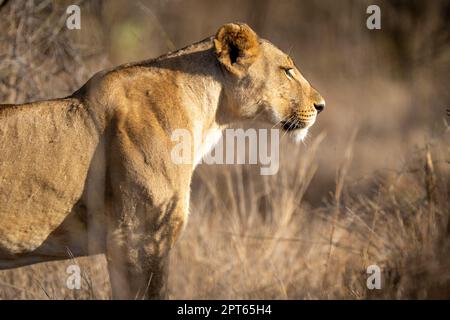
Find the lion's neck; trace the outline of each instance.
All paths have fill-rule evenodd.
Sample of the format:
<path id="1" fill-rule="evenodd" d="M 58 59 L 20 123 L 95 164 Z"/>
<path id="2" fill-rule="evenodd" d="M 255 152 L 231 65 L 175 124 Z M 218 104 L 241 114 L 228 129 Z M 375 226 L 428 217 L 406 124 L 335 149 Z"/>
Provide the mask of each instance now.
<path id="1" fill-rule="evenodd" d="M 222 135 L 222 130 L 229 126 L 223 123 L 219 123 L 218 119 L 218 115 L 222 113 L 225 108 L 223 108 L 222 93 L 223 88 L 221 83 L 214 79 L 207 77 L 195 77 L 186 82 L 189 86 L 183 90 L 185 96 L 183 100 L 185 101 L 184 106 L 188 111 L 187 113 L 190 118 L 190 128 L 193 139 L 194 157 L 193 162 L 194 166 L 199 163 L 203 156 L 209 152 L 219 141 Z"/>
<path id="2" fill-rule="evenodd" d="M 223 94 L 223 86 L 224 82 L 223 75 L 214 52 L 212 41 L 213 38 L 208 38 L 204 40 L 177 51 L 158 58 L 154 63 L 161 66 L 170 65 L 176 63 L 178 71 L 181 71 L 180 83 L 177 84 L 182 88 L 183 104 L 190 119 L 190 128 L 193 139 L 194 157 L 193 162 L 195 166 L 219 141 L 222 136 L 222 131 L 229 125 L 228 121 L 226 102 Z"/>
<path id="3" fill-rule="evenodd" d="M 226 102 L 223 92 L 224 82 L 223 75 L 214 52 L 211 37 L 200 42 L 177 51 L 160 57 L 150 63 L 151 66 L 167 69 L 175 68 L 177 73 L 176 80 L 178 89 L 182 103 L 182 107 L 189 120 L 189 129 L 193 137 L 194 157 L 193 161 L 196 165 L 208 151 L 209 152 L 220 139 L 222 130 L 229 126 L 228 120 Z"/>

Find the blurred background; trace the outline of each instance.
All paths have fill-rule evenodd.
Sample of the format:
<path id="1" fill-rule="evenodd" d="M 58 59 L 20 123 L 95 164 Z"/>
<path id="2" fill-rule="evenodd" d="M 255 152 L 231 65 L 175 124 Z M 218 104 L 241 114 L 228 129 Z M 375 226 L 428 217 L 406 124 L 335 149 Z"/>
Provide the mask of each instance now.
<path id="1" fill-rule="evenodd" d="M 449 219 L 449 133 L 446 109 L 450 109 L 450 2 L 445 0 L 426 1 L 306 0 L 247 0 L 211 1 L 206 0 L 74 1 L 0 0 L 0 103 L 15 103 L 66 96 L 76 90 L 97 71 L 124 63 L 152 58 L 210 36 L 225 22 L 245 21 L 260 35 L 291 55 L 303 74 L 324 97 L 328 104 L 304 144 L 297 146 L 285 139 L 282 144 L 280 173 L 273 177 L 260 176 L 253 166 L 198 166 L 193 183 L 190 221 L 173 254 L 170 281 L 170 298 L 308 298 L 450 298 Z M 82 290 L 74 292 L 65 288 L 65 267 L 72 262 L 52 263 L 0 272 L 0 298 L 84 298 L 105 299 L 111 296 L 103 257 L 76 259 L 86 273 Z M 373 263 L 383 269 L 383 289 L 372 291 L 366 288 L 366 267 Z M 66 7 L 77 3 L 81 9 L 81 30 L 67 30 Z M 368 30 L 366 8 L 374 3 L 381 8 L 381 30 Z"/>

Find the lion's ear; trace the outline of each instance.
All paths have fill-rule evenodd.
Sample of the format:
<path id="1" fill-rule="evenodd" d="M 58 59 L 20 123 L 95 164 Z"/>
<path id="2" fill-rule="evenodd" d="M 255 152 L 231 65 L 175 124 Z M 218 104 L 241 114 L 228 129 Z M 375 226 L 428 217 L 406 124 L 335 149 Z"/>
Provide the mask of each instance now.
<path id="1" fill-rule="evenodd" d="M 240 23 L 230 23 L 222 26 L 217 33 L 214 40 L 214 44 L 217 57 L 221 64 L 230 72 L 239 77 L 242 77 L 245 73 L 250 65 L 256 60 L 260 50 L 260 46 L 257 34 L 247 25 Z"/>

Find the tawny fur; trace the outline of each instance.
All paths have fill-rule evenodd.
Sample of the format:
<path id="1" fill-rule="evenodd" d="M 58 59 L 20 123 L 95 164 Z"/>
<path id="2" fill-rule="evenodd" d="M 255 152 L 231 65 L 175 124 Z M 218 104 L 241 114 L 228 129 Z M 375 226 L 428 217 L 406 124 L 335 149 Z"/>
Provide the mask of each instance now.
<path id="1" fill-rule="evenodd" d="M 316 114 L 313 105 L 323 100 L 302 76 L 289 57 L 266 40 L 260 39 L 246 24 L 228 24 L 220 28 L 216 36 L 156 59 L 122 66 L 98 73 L 70 97 L 24 104 L 0 106 L 0 269 L 13 268 L 34 263 L 100 253 L 106 253 L 114 298 L 164 298 L 168 255 L 170 249 L 182 230 L 188 215 L 190 184 L 195 164 L 205 151 L 202 140 L 211 129 L 221 130 L 238 120 L 257 118 L 273 125 L 287 118 L 304 124 L 295 134 L 301 138 L 315 121 Z M 175 144 L 170 137 L 174 129 L 188 129 L 195 138 L 191 163 L 177 164 L 172 162 L 171 151 Z M 285 67 L 294 69 L 293 77 L 286 75 Z M 230 49 L 237 50 L 237 59 L 230 58 Z"/>

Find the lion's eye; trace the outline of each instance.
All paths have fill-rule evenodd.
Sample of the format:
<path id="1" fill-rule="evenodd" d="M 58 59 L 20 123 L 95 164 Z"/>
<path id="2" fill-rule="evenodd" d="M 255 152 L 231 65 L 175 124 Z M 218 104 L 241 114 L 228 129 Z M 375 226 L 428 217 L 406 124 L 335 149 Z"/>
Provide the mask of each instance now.
<path id="1" fill-rule="evenodd" d="M 286 74 L 288 78 L 293 79 L 294 79 L 295 75 L 295 70 L 292 68 L 284 68 L 285 74 Z"/>

